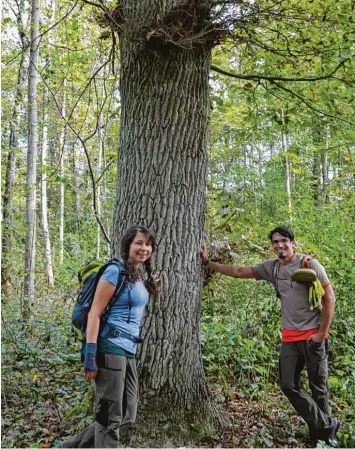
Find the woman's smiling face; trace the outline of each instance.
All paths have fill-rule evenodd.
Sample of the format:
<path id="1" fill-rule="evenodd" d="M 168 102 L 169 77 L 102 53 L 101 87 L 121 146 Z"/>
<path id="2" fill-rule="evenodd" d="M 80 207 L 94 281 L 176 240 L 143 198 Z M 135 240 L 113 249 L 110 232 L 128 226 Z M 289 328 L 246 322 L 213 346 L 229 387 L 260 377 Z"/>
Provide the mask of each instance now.
<path id="1" fill-rule="evenodd" d="M 137 265 L 145 262 L 151 256 L 152 252 L 152 243 L 148 236 L 147 237 L 144 233 L 138 232 L 132 242 L 130 246 L 129 253 L 128 262 L 133 265 Z"/>

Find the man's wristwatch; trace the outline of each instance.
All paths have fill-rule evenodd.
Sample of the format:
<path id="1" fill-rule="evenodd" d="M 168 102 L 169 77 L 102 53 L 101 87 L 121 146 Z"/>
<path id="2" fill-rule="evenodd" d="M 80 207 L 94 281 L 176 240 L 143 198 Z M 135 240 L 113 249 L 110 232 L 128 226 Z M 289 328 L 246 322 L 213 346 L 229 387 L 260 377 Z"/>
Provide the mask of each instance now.
<path id="1" fill-rule="evenodd" d="M 207 260 L 203 261 L 203 265 L 206 266 L 207 266 L 210 261 L 209 259 L 205 259 Z"/>

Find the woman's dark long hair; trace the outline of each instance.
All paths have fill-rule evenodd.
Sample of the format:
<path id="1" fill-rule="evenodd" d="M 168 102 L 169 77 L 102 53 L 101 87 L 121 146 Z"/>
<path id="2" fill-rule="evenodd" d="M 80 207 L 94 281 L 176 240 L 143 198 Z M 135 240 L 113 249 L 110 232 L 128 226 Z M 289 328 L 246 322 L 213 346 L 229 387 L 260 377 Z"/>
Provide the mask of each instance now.
<path id="1" fill-rule="evenodd" d="M 131 281 L 135 281 L 141 278 L 141 273 L 139 269 L 132 265 L 128 262 L 129 256 L 130 246 L 137 234 L 140 233 L 144 234 L 149 242 L 151 243 L 152 249 L 152 255 L 155 250 L 155 238 L 153 234 L 149 229 L 142 226 L 133 226 L 126 231 L 121 241 L 121 256 L 129 274 L 129 278 Z M 152 275 L 151 256 L 144 262 L 145 272 L 146 270 L 147 278 L 145 281 L 145 285 L 149 293 L 152 294 L 156 293 L 158 289 L 157 283 Z"/>

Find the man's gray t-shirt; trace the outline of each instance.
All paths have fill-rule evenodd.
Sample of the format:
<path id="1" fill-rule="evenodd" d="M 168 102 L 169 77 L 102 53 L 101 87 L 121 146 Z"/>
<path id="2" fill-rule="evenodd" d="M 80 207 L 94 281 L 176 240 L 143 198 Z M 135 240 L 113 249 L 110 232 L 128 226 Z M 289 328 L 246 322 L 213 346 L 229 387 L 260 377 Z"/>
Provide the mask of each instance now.
<path id="1" fill-rule="evenodd" d="M 258 280 L 264 280 L 276 284 L 281 298 L 282 327 L 286 329 L 303 331 L 320 327 L 320 319 L 321 307 L 316 308 L 312 312 L 309 308 L 309 290 L 308 285 L 290 279 L 295 270 L 301 268 L 302 261 L 305 256 L 301 254 L 296 253 L 294 258 L 288 263 L 276 263 L 275 269 L 277 280 L 273 277 L 272 270 L 273 263 L 279 259 L 269 259 L 260 264 L 251 267 L 257 281 Z M 323 287 L 330 283 L 323 266 L 315 259 L 311 259 L 309 268 L 314 270 Z"/>

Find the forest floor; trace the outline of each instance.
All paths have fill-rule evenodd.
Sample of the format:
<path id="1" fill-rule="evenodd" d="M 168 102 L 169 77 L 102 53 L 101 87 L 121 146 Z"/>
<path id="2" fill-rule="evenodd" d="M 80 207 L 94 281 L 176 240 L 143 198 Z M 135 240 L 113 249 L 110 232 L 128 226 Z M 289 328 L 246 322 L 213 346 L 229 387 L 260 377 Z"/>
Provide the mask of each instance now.
<path id="1" fill-rule="evenodd" d="M 258 400 L 257 397 L 244 397 L 239 391 L 235 391 L 231 394 L 231 398 L 220 404 L 226 410 L 230 417 L 231 426 L 226 428 L 217 435 L 206 437 L 200 442 L 199 447 L 282 447 L 297 448 L 307 447 L 307 427 L 293 411 L 292 407 L 288 408 L 284 397 L 280 394 L 274 393 L 269 395 L 267 399 L 263 398 Z M 319 445 L 318 447 L 328 447 Z"/>
<path id="2" fill-rule="evenodd" d="M 1 427 L 2 435 L 1 448 L 31 447 L 49 448 L 54 447 L 68 435 L 72 435 L 92 422 L 93 418 L 90 409 L 93 402 L 93 385 L 84 380 L 78 348 L 57 325 L 50 326 L 44 321 L 38 323 L 34 330 L 36 334 L 31 339 L 25 338 L 25 332 L 16 330 L 17 317 L 15 313 L 2 325 L 2 369 L 1 390 L 2 420 Z M 255 390 L 247 389 L 235 389 L 236 385 L 241 386 L 242 382 L 237 379 L 222 392 L 219 378 L 209 379 L 211 389 L 217 402 L 229 414 L 231 425 L 217 433 L 204 434 L 197 437 L 194 446 L 203 448 L 254 447 L 270 448 L 275 447 L 300 448 L 307 447 L 307 426 L 296 414 L 291 406 L 279 389 L 276 381 L 255 385 Z M 340 435 L 345 443 L 344 447 L 352 447 L 353 411 L 348 399 L 344 400 L 332 393 L 332 397 L 337 404 L 331 403 L 335 416 L 341 417 L 342 423 Z M 328 446 L 319 444 L 319 448 Z"/>
<path id="3" fill-rule="evenodd" d="M 233 391 L 227 401 L 219 403 L 230 416 L 231 425 L 216 434 L 205 436 L 193 446 L 202 448 L 255 447 L 280 447 L 299 448 L 306 447 L 307 431 L 306 427 L 290 408 L 281 394 L 276 393 L 264 395 L 262 398 L 243 396 L 241 392 Z M 63 417 L 63 404 L 58 404 L 51 395 L 40 398 L 44 391 L 38 391 L 37 401 L 31 401 L 27 395 L 19 397 L 7 404 L 11 410 L 3 409 L 3 432 L 2 447 L 35 447 L 46 448 L 55 447 L 58 443 L 61 435 L 72 433 L 69 416 Z M 89 397 L 88 391 L 85 387 L 81 392 L 85 397 Z M 84 418 L 80 428 L 91 422 L 91 418 L 85 423 Z M 72 417 L 77 421 L 77 410 Z M 67 389 L 62 385 L 63 393 Z M 26 409 L 27 413 L 23 413 Z"/>
<path id="4" fill-rule="evenodd" d="M 78 411 L 87 409 L 87 402 L 90 398 L 90 385 L 79 380 L 73 373 L 64 377 L 66 385 L 62 385 L 59 389 L 57 384 L 56 393 L 67 399 L 58 403 L 54 394 L 49 394 L 51 380 L 42 378 L 42 383 L 46 384 L 47 395 L 38 384 L 38 379 L 36 375 L 30 389 L 21 384 L 22 396 L 14 395 L 6 402 L 6 391 L 3 390 L 3 410 L 2 431 L 3 435 L 1 447 L 35 447 L 46 448 L 55 447 L 64 435 L 73 434 L 78 430 Z M 194 447 L 208 448 L 249 447 L 267 447 L 302 448 L 307 447 L 307 427 L 294 412 L 281 393 L 272 390 L 252 397 L 243 395 L 242 391 L 234 391 L 229 394 L 228 400 L 219 403 L 224 408 L 230 417 L 231 425 L 218 433 L 205 436 L 195 443 Z M 74 398 L 77 405 L 68 415 L 64 403 L 68 403 Z M 79 428 L 83 428 L 93 420 L 83 413 Z M 22 379 L 13 372 L 12 379 L 19 387 Z M 69 383 L 77 383 L 76 388 L 68 388 Z M 325 448 L 328 446 L 319 444 L 316 446 Z M 216 398 L 220 396 L 217 391 Z"/>

